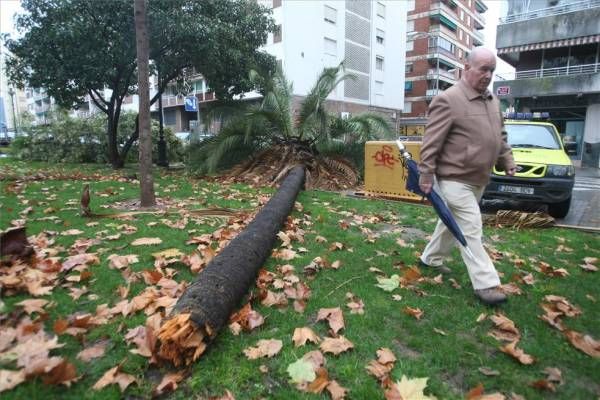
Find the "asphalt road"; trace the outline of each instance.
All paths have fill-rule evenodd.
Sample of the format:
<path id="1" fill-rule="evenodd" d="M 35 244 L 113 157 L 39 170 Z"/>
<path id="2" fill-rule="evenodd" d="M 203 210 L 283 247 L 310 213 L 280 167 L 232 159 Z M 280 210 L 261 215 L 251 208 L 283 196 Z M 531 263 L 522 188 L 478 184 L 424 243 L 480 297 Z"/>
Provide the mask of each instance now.
<path id="1" fill-rule="evenodd" d="M 592 168 L 576 168 L 575 182 L 571 206 L 568 214 L 565 218 L 556 220 L 556 224 L 575 226 L 596 229 L 600 229 L 600 169 Z M 548 208 L 544 205 L 539 205 L 535 204 L 509 201 L 490 200 L 484 202 L 482 206 L 482 212 L 487 213 L 494 213 L 500 209 L 520 210 L 529 212 L 542 211 L 546 212 Z"/>

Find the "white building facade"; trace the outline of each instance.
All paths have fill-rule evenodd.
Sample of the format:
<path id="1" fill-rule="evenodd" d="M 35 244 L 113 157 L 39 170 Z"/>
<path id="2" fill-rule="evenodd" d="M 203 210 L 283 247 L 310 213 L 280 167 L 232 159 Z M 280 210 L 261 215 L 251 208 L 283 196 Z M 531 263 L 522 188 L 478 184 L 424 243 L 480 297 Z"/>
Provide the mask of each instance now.
<path id="1" fill-rule="evenodd" d="M 299 99 L 311 89 L 323 68 L 337 65 L 343 61 L 346 71 L 356 75 L 356 79 L 343 81 L 329 97 L 329 109 L 344 116 L 367 111 L 375 111 L 387 115 L 393 124 L 399 117 L 404 104 L 404 84 L 407 8 L 407 1 L 377 0 L 262 0 L 258 2 L 272 8 L 276 29 L 269 37 L 265 49 L 277 59 L 289 81 L 293 83 L 293 93 Z"/>

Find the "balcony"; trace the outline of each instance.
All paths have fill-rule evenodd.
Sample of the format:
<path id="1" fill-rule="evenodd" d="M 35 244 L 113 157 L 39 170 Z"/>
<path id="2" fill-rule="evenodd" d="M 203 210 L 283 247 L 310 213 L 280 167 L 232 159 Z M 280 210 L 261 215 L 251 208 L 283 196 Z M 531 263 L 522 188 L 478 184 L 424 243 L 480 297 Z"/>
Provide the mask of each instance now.
<path id="1" fill-rule="evenodd" d="M 600 92 L 600 63 L 594 64 L 579 65 L 557 68 L 521 71 L 517 71 L 509 74 L 504 74 L 498 75 L 499 80 L 494 83 L 494 88 L 501 86 L 506 86 L 510 87 L 510 97 L 546 96 L 575 94 L 595 92 Z"/>
<path id="2" fill-rule="evenodd" d="M 483 44 L 485 39 L 483 33 L 477 30 L 473 30 L 472 32 L 474 40 L 478 41 L 479 43 Z"/>
<path id="3" fill-rule="evenodd" d="M 431 98 L 442 92 L 443 92 L 443 90 L 437 89 L 427 89 L 426 92 L 426 96 L 427 98 Z"/>
<path id="4" fill-rule="evenodd" d="M 456 77 L 456 69 L 455 69 L 451 71 L 446 70 L 439 68 L 441 69 L 429 69 L 427 73 L 427 79 L 432 80 L 439 79 L 443 79 L 451 83 L 455 83 L 457 78 Z"/>
<path id="5" fill-rule="evenodd" d="M 600 18 L 600 0 L 587 0 L 585 1 L 518 14 L 508 16 L 497 27 L 497 34 L 496 47 L 500 49 L 528 44 L 552 42 L 575 38 L 598 35 L 598 22 Z"/>

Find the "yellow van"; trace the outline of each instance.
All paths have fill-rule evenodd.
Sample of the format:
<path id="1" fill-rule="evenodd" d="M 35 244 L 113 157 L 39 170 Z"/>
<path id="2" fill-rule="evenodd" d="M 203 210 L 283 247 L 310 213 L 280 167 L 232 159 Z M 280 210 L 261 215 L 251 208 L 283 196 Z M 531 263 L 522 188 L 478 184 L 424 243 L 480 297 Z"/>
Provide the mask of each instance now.
<path id="1" fill-rule="evenodd" d="M 553 124 L 546 122 L 507 120 L 505 126 L 508 135 L 507 139 L 512 148 L 514 158 L 517 165 L 517 171 L 515 176 L 507 176 L 504 171 L 494 168 L 491 175 L 491 180 L 484 193 L 484 199 L 508 199 L 548 204 L 548 213 L 555 218 L 562 218 L 567 215 L 570 207 L 575 176 L 574 166 L 566 152 L 561 137 Z"/>

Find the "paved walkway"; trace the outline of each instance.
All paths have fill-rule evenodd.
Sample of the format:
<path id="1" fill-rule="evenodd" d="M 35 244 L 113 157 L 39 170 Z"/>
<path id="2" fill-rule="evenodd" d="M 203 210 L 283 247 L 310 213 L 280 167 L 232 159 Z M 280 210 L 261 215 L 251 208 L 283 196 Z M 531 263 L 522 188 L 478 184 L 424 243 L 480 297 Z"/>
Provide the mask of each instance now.
<path id="1" fill-rule="evenodd" d="M 583 227 L 594 229 L 600 229 L 600 169 L 594 168 L 586 168 L 576 167 L 576 176 L 571 206 L 568 215 L 562 219 L 556 219 L 556 224 Z M 496 200 L 484 201 L 482 211 L 488 213 L 494 213 L 500 209 L 515 209 L 532 212 L 539 211 L 547 211 L 547 206 L 528 203 L 524 203 Z"/>

